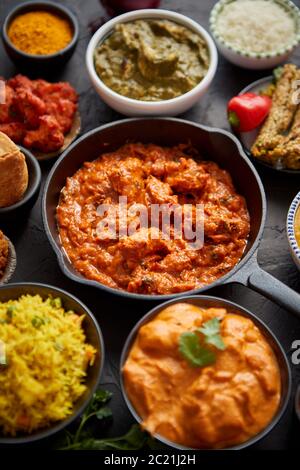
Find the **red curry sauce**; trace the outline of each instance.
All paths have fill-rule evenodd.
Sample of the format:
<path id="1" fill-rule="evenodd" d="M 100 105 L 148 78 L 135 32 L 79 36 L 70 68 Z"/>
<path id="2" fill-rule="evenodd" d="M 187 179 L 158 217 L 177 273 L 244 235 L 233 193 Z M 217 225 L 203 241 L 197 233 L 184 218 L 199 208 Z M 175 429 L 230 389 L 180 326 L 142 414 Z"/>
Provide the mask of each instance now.
<path id="1" fill-rule="evenodd" d="M 250 228 L 249 216 L 244 198 L 237 194 L 227 171 L 221 169 L 213 162 L 201 160 L 194 150 L 184 145 L 171 148 L 160 147 L 155 145 L 127 144 L 115 152 L 104 154 L 94 161 L 85 163 L 73 176 L 67 179 L 66 186 L 62 191 L 57 213 L 58 226 L 62 245 L 74 267 L 84 276 L 116 289 L 145 294 L 167 294 L 185 291 L 210 284 L 231 270 L 240 259 L 246 246 Z M 107 240 L 98 239 L 97 228 L 102 216 L 97 213 L 97 207 L 101 204 L 118 205 L 120 196 L 127 196 L 128 207 L 135 203 L 142 203 L 150 209 L 151 204 L 204 204 L 204 246 L 199 249 L 191 249 L 184 237 L 177 239 L 154 239 L 150 237 L 128 236 Z M 151 227 L 142 230 L 151 233 Z"/>

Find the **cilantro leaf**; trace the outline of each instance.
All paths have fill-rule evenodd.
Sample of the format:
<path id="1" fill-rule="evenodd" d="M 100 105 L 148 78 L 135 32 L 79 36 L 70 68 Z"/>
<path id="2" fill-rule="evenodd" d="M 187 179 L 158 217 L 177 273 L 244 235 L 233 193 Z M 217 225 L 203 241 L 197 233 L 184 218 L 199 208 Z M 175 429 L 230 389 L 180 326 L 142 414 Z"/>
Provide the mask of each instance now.
<path id="1" fill-rule="evenodd" d="M 110 408 L 108 407 L 101 407 L 96 413 L 96 415 L 97 419 L 101 420 L 103 419 L 112 417 L 112 412 Z"/>
<path id="2" fill-rule="evenodd" d="M 100 389 L 95 392 L 91 401 L 87 409 L 86 410 L 85 415 L 89 415 L 91 413 L 96 411 L 104 405 L 111 399 L 112 395 L 112 393 L 106 390 L 105 390 Z"/>
<path id="3" fill-rule="evenodd" d="M 204 326 L 196 330 L 200 332 L 205 336 L 204 340 L 206 344 L 214 345 L 217 349 L 224 350 L 226 347 L 221 336 L 220 331 L 220 321 L 218 318 L 213 318 L 202 325 Z"/>
<path id="4" fill-rule="evenodd" d="M 179 342 L 179 351 L 183 357 L 187 360 L 192 367 L 203 367 L 211 364 L 215 362 L 215 356 L 214 352 L 207 349 L 203 347 L 200 343 L 200 338 L 196 333 L 192 332 L 186 332 L 180 335 Z"/>

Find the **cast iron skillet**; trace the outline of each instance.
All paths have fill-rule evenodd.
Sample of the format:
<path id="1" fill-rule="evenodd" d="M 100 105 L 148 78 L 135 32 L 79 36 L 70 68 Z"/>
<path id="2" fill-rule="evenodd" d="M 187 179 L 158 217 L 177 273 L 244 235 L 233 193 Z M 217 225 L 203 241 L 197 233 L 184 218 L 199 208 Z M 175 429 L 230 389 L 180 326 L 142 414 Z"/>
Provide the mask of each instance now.
<path id="1" fill-rule="evenodd" d="M 114 294 L 126 297 L 144 300 L 165 300 L 183 295 L 203 293 L 209 289 L 223 283 L 236 282 L 246 285 L 259 292 L 300 317 L 300 295 L 260 268 L 257 262 L 257 249 L 264 229 L 266 214 L 266 199 L 262 183 L 254 167 L 245 154 L 239 141 L 230 133 L 216 128 L 211 128 L 175 118 L 135 118 L 114 122 L 93 130 L 81 137 L 65 151 L 50 172 L 45 186 L 42 205 L 44 226 L 50 242 L 57 256 L 59 264 L 62 270 L 69 278 L 80 283 L 93 286 Z M 167 146 L 190 142 L 200 153 L 206 159 L 214 161 L 230 173 L 238 192 L 244 195 L 246 199 L 251 219 L 251 227 L 249 241 L 243 257 L 237 265 L 228 273 L 210 285 L 187 292 L 168 295 L 143 295 L 114 289 L 85 278 L 74 269 L 61 247 L 55 214 L 59 199 L 60 191 L 64 187 L 67 177 L 71 176 L 82 166 L 83 162 L 94 160 L 103 152 L 114 151 L 127 142 L 133 142 L 152 143 Z"/>
<path id="2" fill-rule="evenodd" d="M 86 315 L 82 324 L 88 342 L 94 346 L 97 351 L 101 354 L 97 354 L 93 366 L 88 369 L 86 380 L 87 389 L 74 405 L 73 413 L 67 418 L 51 425 L 49 427 L 38 430 L 30 434 L 20 434 L 13 437 L 0 435 L 0 445 L 15 444 L 27 444 L 50 436 L 60 431 L 70 424 L 81 415 L 91 399 L 98 386 L 103 368 L 104 362 L 104 343 L 102 333 L 97 321 L 88 308 L 75 297 L 65 291 L 49 285 L 34 283 L 16 283 L 0 287 L 0 302 L 17 299 L 24 294 L 39 295 L 43 298 L 51 297 L 61 297 L 65 310 L 72 310 L 81 315 Z"/>
<path id="3" fill-rule="evenodd" d="M 127 395 L 122 372 L 123 367 L 140 328 L 151 320 L 167 307 L 178 302 L 185 302 L 203 308 L 213 308 L 211 307 L 225 308 L 231 313 L 241 315 L 252 320 L 265 337 L 272 349 L 276 357 L 279 367 L 281 378 L 281 398 L 277 412 L 267 427 L 258 434 L 254 436 L 246 442 L 230 447 L 231 450 L 240 450 L 250 446 L 256 443 L 266 436 L 278 423 L 284 414 L 290 398 L 292 381 L 291 372 L 289 362 L 285 353 L 279 342 L 265 323 L 248 310 L 230 301 L 215 297 L 209 296 L 190 296 L 179 299 L 174 299 L 159 305 L 146 314 L 134 327 L 130 333 L 126 341 L 121 354 L 120 366 L 121 388 L 124 399 L 130 411 L 135 419 L 141 424 L 141 419 Z M 153 436 L 160 441 L 177 449 L 188 450 L 189 448 L 170 441 L 159 435 Z"/>

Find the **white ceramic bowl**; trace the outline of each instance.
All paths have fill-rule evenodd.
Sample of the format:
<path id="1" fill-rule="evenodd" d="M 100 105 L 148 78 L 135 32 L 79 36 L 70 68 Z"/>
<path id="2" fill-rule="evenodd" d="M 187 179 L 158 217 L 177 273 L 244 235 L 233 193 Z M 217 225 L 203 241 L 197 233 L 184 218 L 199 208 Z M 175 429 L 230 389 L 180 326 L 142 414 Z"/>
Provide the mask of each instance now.
<path id="1" fill-rule="evenodd" d="M 218 32 L 216 26 L 217 18 L 222 12 L 224 6 L 237 0 L 220 0 L 213 8 L 210 15 L 210 31 L 217 45 L 219 52 L 230 62 L 238 66 L 249 69 L 257 69 L 255 70 L 273 68 L 286 61 L 300 42 L 300 12 L 294 3 L 289 0 L 269 0 L 283 7 L 294 18 L 296 30 L 296 36 L 294 42 L 287 47 L 272 53 L 252 53 L 235 48 L 227 43 Z"/>
<path id="2" fill-rule="evenodd" d="M 184 112 L 188 109 L 195 105 L 208 89 L 215 75 L 217 66 L 217 51 L 214 43 L 211 37 L 203 27 L 191 19 L 178 13 L 160 9 L 145 9 L 123 14 L 109 21 L 98 30 L 91 39 L 88 46 L 86 54 L 86 64 L 89 76 L 96 91 L 100 96 L 104 102 L 117 111 L 128 116 L 173 116 Z M 188 92 L 182 95 L 172 99 L 153 102 L 144 101 L 128 98 L 115 92 L 104 84 L 97 74 L 94 65 L 94 51 L 98 44 L 102 42 L 118 23 L 122 23 L 147 18 L 154 18 L 171 20 L 188 28 L 202 36 L 205 40 L 207 44 L 210 56 L 210 65 L 206 75 L 201 82 Z"/>
<path id="3" fill-rule="evenodd" d="M 300 210 L 300 191 L 296 196 L 292 202 L 288 212 L 287 221 L 286 227 L 290 250 L 294 261 L 300 271 L 300 247 L 296 241 L 295 232 L 295 219 L 297 211 Z"/>

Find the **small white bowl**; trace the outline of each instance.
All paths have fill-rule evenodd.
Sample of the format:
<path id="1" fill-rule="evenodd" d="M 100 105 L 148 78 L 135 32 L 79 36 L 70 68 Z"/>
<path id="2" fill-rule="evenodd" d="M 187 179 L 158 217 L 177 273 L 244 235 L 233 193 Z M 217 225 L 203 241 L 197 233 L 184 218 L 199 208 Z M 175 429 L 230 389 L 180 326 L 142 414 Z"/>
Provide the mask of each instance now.
<path id="1" fill-rule="evenodd" d="M 291 254 L 295 263 L 300 271 L 300 247 L 297 242 L 295 235 L 295 219 L 297 211 L 300 210 L 300 191 L 296 196 L 292 202 L 288 212 L 286 228 L 289 245 Z"/>
<path id="2" fill-rule="evenodd" d="M 86 54 L 86 64 L 89 76 L 96 91 L 99 94 L 103 101 L 115 110 L 127 116 L 174 116 L 184 112 L 196 104 L 208 89 L 215 75 L 218 61 L 216 47 L 211 37 L 205 29 L 193 20 L 181 14 L 161 9 L 146 9 L 126 13 L 110 20 L 99 29 L 90 40 Z M 170 20 L 180 24 L 188 28 L 197 33 L 205 39 L 209 51 L 210 59 L 210 65 L 206 75 L 201 82 L 188 92 L 182 95 L 172 99 L 152 102 L 137 100 L 126 97 L 117 93 L 104 84 L 97 74 L 94 65 L 94 53 L 95 49 L 110 33 L 117 24 L 132 21 L 139 19 L 151 19 L 156 18 Z"/>
<path id="3" fill-rule="evenodd" d="M 296 27 L 296 36 L 294 41 L 287 47 L 272 53 L 267 52 L 265 53 L 253 53 L 235 48 L 226 42 L 218 32 L 216 26 L 218 16 L 222 13 L 224 6 L 237 0 L 220 0 L 213 8 L 210 15 L 210 31 L 217 45 L 219 52 L 229 61 L 235 65 L 248 69 L 254 69 L 259 70 L 273 68 L 283 63 L 288 59 L 300 42 L 300 12 L 294 3 L 289 0 L 269 0 L 283 7 L 294 19 Z"/>

